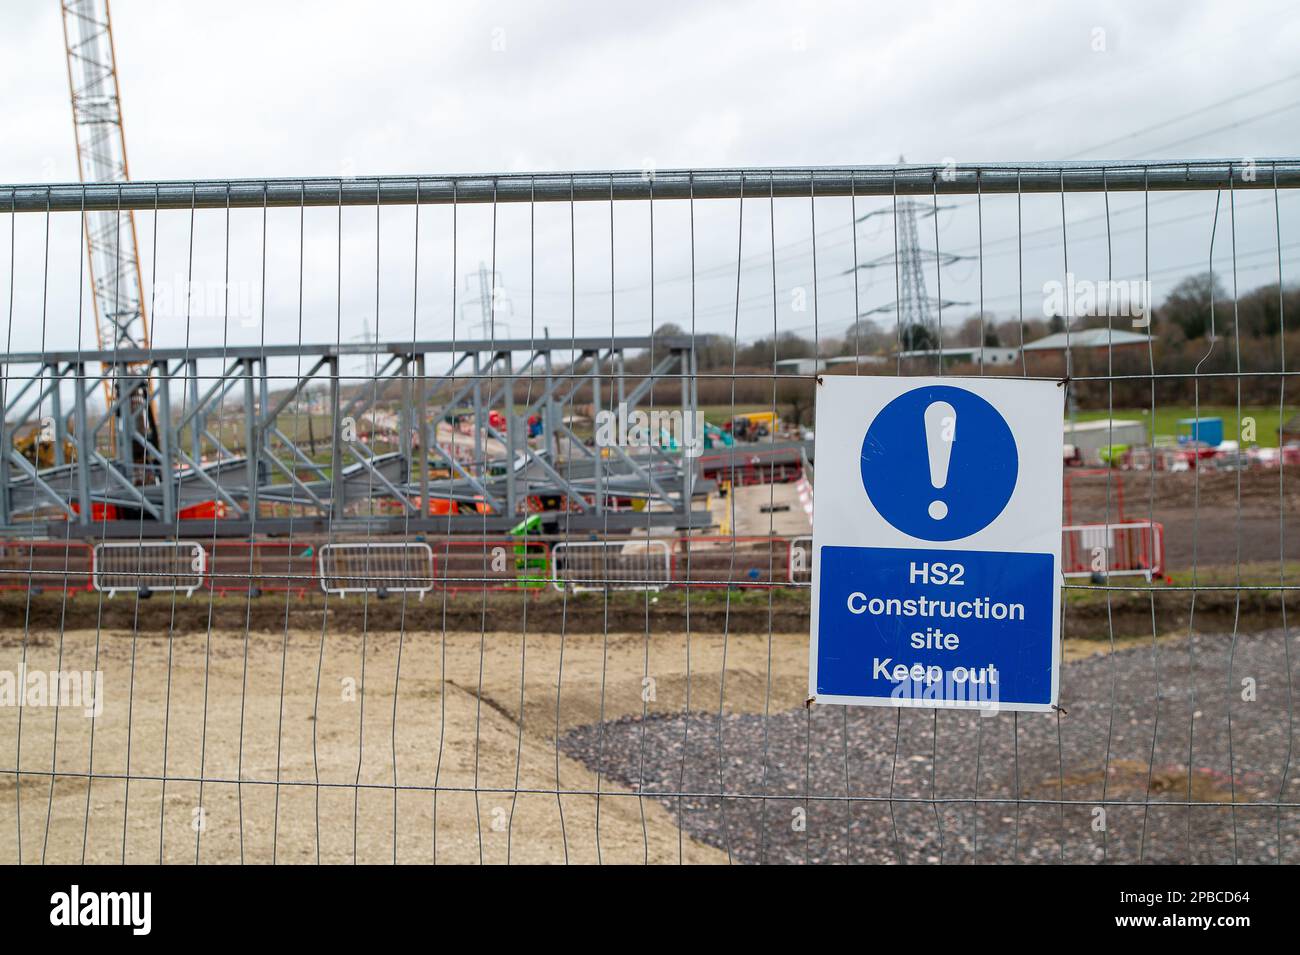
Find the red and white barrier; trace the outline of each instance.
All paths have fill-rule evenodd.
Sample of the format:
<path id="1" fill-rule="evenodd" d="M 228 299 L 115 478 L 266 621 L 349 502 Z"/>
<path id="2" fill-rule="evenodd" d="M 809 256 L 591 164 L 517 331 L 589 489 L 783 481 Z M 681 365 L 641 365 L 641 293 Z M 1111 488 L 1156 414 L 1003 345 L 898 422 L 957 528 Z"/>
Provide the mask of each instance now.
<path id="1" fill-rule="evenodd" d="M 1163 525 L 1150 520 L 1110 524 L 1105 523 L 1068 525 L 1062 528 L 1062 572 L 1064 577 L 1119 576 L 1143 576 L 1148 582 L 1164 572 L 1164 550 Z"/>

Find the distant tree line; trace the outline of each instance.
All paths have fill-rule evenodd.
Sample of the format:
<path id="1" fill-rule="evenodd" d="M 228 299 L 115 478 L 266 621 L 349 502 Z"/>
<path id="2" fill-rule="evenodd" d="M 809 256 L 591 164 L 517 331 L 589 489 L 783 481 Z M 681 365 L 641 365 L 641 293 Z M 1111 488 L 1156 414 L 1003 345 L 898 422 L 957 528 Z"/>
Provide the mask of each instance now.
<path id="1" fill-rule="evenodd" d="M 1271 373 L 1300 367 L 1300 286 L 1264 285 L 1233 298 L 1220 279 L 1205 273 L 1184 278 L 1152 312 L 1148 327 L 1130 318 L 1093 315 L 1070 321 L 1070 330 L 1102 328 L 1151 334 L 1152 342 L 1113 348 L 1073 348 L 1070 366 L 1075 401 L 1081 409 L 1138 408 L 1156 404 L 1235 404 L 1239 394 L 1243 404 L 1272 404 L 1279 400 L 1283 377 Z M 834 365 L 826 374 L 935 374 L 938 362 L 933 356 L 899 361 L 898 352 L 935 350 L 938 330 L 917 326 L 901 329 L 887 322 L 861 319 L 844 331 L 815 339 L 789 331 L 747 342 L 722 335 L 701 336 L 696 348 L 698 397 L 701 405 L 777 406 L 794 423 L 811 424 L 815 387 L 810 377 L 775 373 L 775 363 L 784 359 L 856 357 L 863 361 Z M 951 309 L 944 311 L 943 343 L 946 347 L 979 346 L 1016 348 L 1067 328 L 1064 318 L 980 313 L 950 318 Z M 1063 354 L 1030 351 L 1011 365 L 984 365 L 984 375 L 1065 375 Z M 630 390 L 668 350 L 625 355 L 626 388 Z M 655 383 L 653 404 L 672 407 L 680 403 L 681 386 L 675 372 Z M 537 399 L 545 389 L 540 366 L 516 383 L 516 403 Z M 944 375 L 980 375 L 979 363 L 944 360 Z M 401 401 L 401 386 L 389 381 L 381 385 L 381 400 Z M 679 325 L 664 323 L 655 330 L 656 339 L 687 334 Z M 617 401 L 613 383 L 605 378 L 600 402 L 607 408 Z M 579 405 L 595 402 L 590 385 L 584 382 L 573 398 Z M 431 400 L 447 399 L 451 387 L 443 386 Z M 567 376 L 574 370 L 556 364 L 554 374 Z M 1300 382 L 1287 392 L 1300 396 Z"/>
<path id="2" fill-rule="evenodd" d="M 1239 295 L 1235 302 L 1218 277 L 1206 273 L 1185 277 L 1150 314 L 1150 320 L 1093 315 L 1070 321 L 1070 329 L 1108 328 L 1152 335 L 1151 343 L 1114 348 L 1073 348 L 1070 365 L 1075 398 L 1081 408 L 1142 407 L 1151 403 L 1153 389 L 1158 404 L 1191 403 L 1233 404 L 1239 396 L 1245 405 L 1277 402 L 1282 377 L 1257 373 L 1281 371 L 1284 366 L 1300 369 L 1300 286 L 1265 285 Z M 903 329 L 863 318 L 838 335 L 812 339 L 790 331 L 745 343 L 714 334 L 697 350 L 699 402 L 706 405 L 778 403 L 807 424 L 812 408 L 812 383 L 804 376 L 774 376 L 775 362 L 786 359 L 858 356 L 864 363 L 834 366 L 828 374 L 895 374 L 899 369 L 898 352 L 934 350 L 938 344 L 936 330 L 918 326 Z M 979 346 L 1016 348 L 1067 328 L 1063 317 L 1008 317 L 986 312 L 944 322 L 944 346 Z M 1064 355 L 1030 353 L 1010 366 L 984 366 L 984 375 L 1064 375 Z M 932 358 L 902 361 L 902 373 L 934 374 L 937 362 Z M 944 375 L 981 374 L 979 364 L 944 360 Z M 628 358 L 628 373 L 648 371 L 648 353 Z M 664 324 L 655 335 L 685 334 L 678 325 Z"/>

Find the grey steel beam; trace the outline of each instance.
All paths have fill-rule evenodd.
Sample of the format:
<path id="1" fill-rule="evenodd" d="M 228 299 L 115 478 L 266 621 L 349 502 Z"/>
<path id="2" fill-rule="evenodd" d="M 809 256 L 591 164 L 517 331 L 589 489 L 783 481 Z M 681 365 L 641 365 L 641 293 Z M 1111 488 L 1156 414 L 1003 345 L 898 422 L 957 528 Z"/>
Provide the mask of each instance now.
<path id="1" fill-rule="evenodd" d="M 54 440 L 54 466 L 60 466 L 66 464 L 65 456 L 66 424 L 62 408 L 61 387 L 63 375 L 55 365 L 51 369 L 53 384 L 51 392 L 51 411 L 53 420 Z"/>
<path id="2" fill-rule="evenodd" d="M 69 518 L 75 518 L 75 513 L 63 497 L 47 484 L 40 475 L 38 471 L 20 452 L 13 448 L 7 448 L 8 457 L 38 490 L 48 498 L 54 505 L 63 509 Z M 9 471 L 6 465 L 5 472 Z"/>
<path id="3" fill-rule="evenodd" d="M 602 409 L 602 386 L 600 374 L 600 356 L 598 351 L 593 357 L 590 373 L 592 391 L 593 423 L 599 419 Z M 604 460 L 600 448 L 596 447 L 592 452 L 593 459 L 595 463 L 595 480 L 597 492 L 595 503 L 596 514 L 607 513 L 607 502 L 602 491 L 604 484 Z M 572 442 L 577 442 L 580 447 L 586 448 L 569 429 L 565 428 Z"/>
<path id="4" fill-rule="evenodd" d="M 702 426 L 703 418 L 702 412 L 698 412 L 698 396 L 697 357 L 694 351 L 679 352 L 683 375 L 681 378 L 683 413 L 695 412 L 700 415 L 701 428 L 697 438 L 703 448 L 704 435 Z M 682 486 L 681 496 L 683 508 L 689 509 L 694 495 L 697 469 L 699 465 L 699 458 L 689 456 L 683 447 L 680 459 Z"/>
<path id="5" fill-rule="evenodd" d="M 265 418 L 268 424 L 273 422 L 289 405 L 295 401 L 302 391 L 312 380 L 316 374 L 326 363 L 325 359 L 321 358 L 305 373 L 299 374 L 296 381 L 288 391 L 270 410 L 265 412 Z M 266 381 L 265 362 L 263 368 L 263 381 Z"/>
<path id="6" fill-rule="evenodd" d="M 506 451 L 506 514 L 517 515 L 519 502 L 516 481 L 516 443 L 519 436 L 519 421 L 516 420 L 514 392 L 516 379 L 514 373 L 512 357 L 510 353 L 505 353 L 504 360 L 507 376 L 503 394 L 506 433 L 503 437 L 498 434 L 498 440 L 504 440 Z M 489 431 L 494 432 L 489 424 Z"/>
<path id="7" fill-rule="evenodd" d="M 108 365 L 136 364 L 149 361 L 197 361 L 203 359 L 224 359 L 234 364 L 245 359 L 261 360 L 282 357 L 318 356 L 332 358 L 375 355 L 444 354 L 519 352 L 533 353 L 544 345 L 536 339 L 503 339 L 499 340 L 443 340 L 348 344 L 329 343 L 253 346 L 232 345 L 183 348 L 123 349 L 113 351 L 63 351 L 27 352 L 0 354 L 0 364 L 45 364 L 51 362 L 96 362 Z M 603 349 L 645 350 L 651 348 L 692 348 L 709 342 L 710 336 L 671 335 L 667 336 L 586 337 L 547 340 L 544 346 L 553 351 L 588 352 Z M 194 378 L 200 378 L 195 368 Z"/>
<path id="8" fill-rule="evenodd" d="M 489 491 L 485 484 L 477 477 L 469 472 L 451 455 L 439 445 L 435 444 L 429 449 L 436 453 L 446 462 L 448 469 L 457 473 L 473 489 L 475 493 L 481 496 L 484 502 L 488 503 L 495 507 L 499 507 L 501 502 L 498 498 Z"/>
<path id="9" fill-rule="evenodd" d="M 342 514 L 346 504 L 346 497 L 342 459 L 343 434 L 342 436 L 341 407 L 340 363 L 337 356 L 331 356 L 329 360 L 329 397 L 332 420 L 331 435 L 331 471 L 330 475 L 331 487 L 330 500 L 332 513 Z"/>
<path id="10" fill-rule="evenodd" d="M 171 404 L 170 397 L 171 381 L 164 364 L 161 370 L 158 386 L 155 391 L 157 398 L 160 418 L 158 430 L 162 461 L 160 478 L 163 494 L 162 521 L 171 522 L 177 520 L 175 458 L 173 454 L 173 429 L 171 425 Z"/>
<path id="11" fill-rule="evenodd" d="M 419 492 L 421 516 L 428 513 L 430 507 L 429 496 L 429 466 L 427 446 L 429 432 L 427 425 L 427 413 L 425 401 L 425 381 L 426 367 L 425 358 L 423 354 L 415 356 L 415 407 L 419 439 L 418 446 L 420 457 Z"/>
<path id="12" fill-rule="evenodd" d="M 381 367 L 377 367 L 373 375 L 366 376 L 367 381 L 372 387 L 369 393 L 357 388 L 355 394 L 341 413 L 343 417 L 350 417 L 357 421 L 373 407 L 380 397 L 377 385 L 380 379 L 390 377 L 389 373 L 395 364 L 398 365 L 398 371 L 391 377 L 395 377 L 404 370 L 405 360 L 403 355 L 392 355 Z"/>
<path id="13" fill-rule="evenodd" d="M 7 426 L 9 402 L 8 391 L 8 367 L 0 362 L 0 525 L 7 526 L 11 523 L 11 504 L 10 471 L 8 464 L 4 461 L 5 453 L 11 446 L 11 438 Z"/>
<path id="14" fill-rule="evenodd" d="M 299 478 L 292 468 L 286 465 L 271 450 L 265 450 L 265 454 L 268 461 L 283 474 L 293 487 L 304 492 L 310 500 L 320 511 L 325 512 L 327 508 L 326 502 L 317 495 L 314 490 Z"/>
<path id="15" fill-rule="evenodd" d="M 259 481 L 259 453 L 263 431 L 258 419 L 259 413 L 255 405 L 255 396 L 254 364 L 250 359 L 242 362 L 243 371 L 245 451 L 247 480 L 245 491 L 246 507 L 254 521 L 257 514 L 257 492 Z"/>
<path id="16" fill-rule="evenodd" d="M 325 470 L 317 463 L 293 441 L 278 428 L 275 424 L 271 423 L 268 427 L 268 432 L 278 438 L 298 460 L 301 465 L 316 474 L 318 478 L 325 479 Z"/>
<path id="17" fill-rule="evenodd" d="M 403 483 L 409 486 L 414 480 L 413 466 L 414 456 L 412 452 L 411 429 L 414 393 L 411 371 L 414 364 L 408 359 L 403 359 L 401 371 L 401 397 L 398 414 L 398 428 L 399 450 L 406 464 L 407 469 L 402 478 Z"/>
<path id="18" fill-rule="evenodd" d="M 189 370 L 189 377 L 186 383 L 190 408 L 199 408 L 199 380 L 197 360 L 191 359 L 185 356 L 185 365 Z M 197 418 L 190 426 L 191 435 L 191 458 L 193 462 L 201 462 L 202 436 L 205 425 L 201 418 Z M 183 428 L 185 423 L 183 419 L 177 426 L 178 435 Z M 185 402 L 183 399 L 182 404 L 182 414 L 184 417 Z"/>
<path id="19" fill-rule="evenodd" d="M 141 492 L 129 479 L 121 474 L 117 466 L 102 455 L 92 449 L 88 452 L 90 459 L 99 465 L 106 477 L 111 479 L 123 488 L 131 505 L 147 511 L 156 519 L 161 516 L 159 511 Z M 107 495 L 107 479 L 106 481 L 105 495 Z"/>
<path id="20" fill-rule="evenodd" d="M 183 428 L 193 420 L 201 432 L 207 426 L 202 423 L 205 408 L 215 400 L 220 402 L 235 383 L 234 375 L 238 370 L 241 362 L 245 357 L 256 358 L 254 354 L 247 356 L 241 356 L 230 364 L 221 375 L 215 377 L 211 386 L 201 397 L 196 392 L 193 404 L 188 412 L 184 412 L 177 424 L 178 429 Z M 174 357 L 162 352 L 154 352 L 155 360 L 167 361 Z M 191 384 L 197 389 L 198 377 L 196 364 Z"/>
<path id="21" fill-rule="evenodd" d="M 293 533 L 295 537 L 339 533 L 337 522 L 326 518 L 262 518 L 255 522 L 245 519 L 210 520 L 187 520 L 169 524 L 159 523 L 149 528 L 160 537 L 247 537 L 254 532 L 271 536 Z M 466 514 L 416 518 L 404 517 L 349 520 L 348 531 L 401 537 L 431 534 L 459 534 L 504 533 L 516 525 L 519 519 L 502 515 Z M 665 512 L 609 512 L 601 515 L 566 512 L 554 516 L 562 534 L 573 532 L 644 532 L 649 520 L 656 526 L 682 529 L 710 527 L 714 522 L 710 511 L 693 509 L 687 516 Z M 141 531 L 140 522 L 132 520 L 99 521 L 87 529 L 74 522 L 48 522 L 43 527 L 47 536 L 54 539 L 91 537 L 109 539 L 137 539 Z"/>
<path id="22" fill-rule="evenodd" d="M 223 500 L 242 515 L 245 511 L 230 492 L 210 476 L 202 464 L 201 460 L 192 458 L 177 446 L 176 453 L 182 462 L 188 465 L 191 475 L 205 484 L 212 490 L 215 495 Z M 218 467 L 222 464 L 219 459 Z"/>
<path id="23" fill-rule="evenodd" d="M 16 394 L 6 397 L 3 406 L 5 420 L 23 421 L 30 419 L 32 410 L 38 407 L 44 396 L 44 389 L 41 390 L 37 398 L 26 411 L 21 414 L 14 413 L 18 402 L 23 399 L 27 392 L 43 380 L 44 361 L 42 365 L 41 373 L 33 375 L 23 375 L 19 377 L 25 382 Z M 19 363 L 13 361 L 10 356 L 0 356 L 0 363 Z M 6 376 L 5 382 L 9 381 Z"/>
<path id="24" fill-rule="evenodd" d="M 544 353 L 544 393 L 543 398 L 539 400 L 543 417 L 543 431 L 545 444 L 551 460 L 558 460 L 558 442 L 556 432 L 556 404 L 554 400 L 554 384 L 552 354 L 549 348 Z"/>
<path id="25" fill-rule="evenodd" d="M 85 364 L 76 364 L 78 377 L 75 382 L 74 404 L 77 497 L 80 510 L 78 523 L 84 527 L 89 525 L 92 518 L 92 505 L 89 474 L 90 450 L 93 446 L 94 434 L 89 428 L 86 395 L 86 387 L 95 387 L 94 383 L 81 379 L 85 372 Z"/>

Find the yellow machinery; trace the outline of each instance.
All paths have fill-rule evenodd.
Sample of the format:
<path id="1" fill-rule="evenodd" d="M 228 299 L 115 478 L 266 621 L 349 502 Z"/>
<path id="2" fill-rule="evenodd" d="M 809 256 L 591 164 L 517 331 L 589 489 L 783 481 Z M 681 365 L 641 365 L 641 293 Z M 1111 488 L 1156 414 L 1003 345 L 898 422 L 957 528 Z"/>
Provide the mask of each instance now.
<path id="1" fill-rule="evenodd" d="M 767 411 L 763 412 L 754 412 L 734 415 L 731 421 L 733 436 L 739 440 L 754 440 L 761 437 L 775 434 L 779 426 L 779 416 L 774 412 Z"/>
<path id="2" fill-rule="evenodd" d="M 39 423 L 33 423 L 13 436 L 13 447 L 37 469 L 49 468 L 61 463 L 70 463 L 75 460 L 75 446 L 66 440 L 63 447 L 63 462 L 58 461 L 55 439 L 46 427 Z"/>

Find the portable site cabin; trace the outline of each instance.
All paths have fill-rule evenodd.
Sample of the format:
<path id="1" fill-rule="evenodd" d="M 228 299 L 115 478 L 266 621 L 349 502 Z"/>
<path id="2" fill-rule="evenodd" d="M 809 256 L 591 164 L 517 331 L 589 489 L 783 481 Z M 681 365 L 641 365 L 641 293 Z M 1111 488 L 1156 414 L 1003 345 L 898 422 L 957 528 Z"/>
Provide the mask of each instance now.
<path id="1" fill-rule="evenodd" d="M 1178 440 L 1179 444 L 1202 443 L 1213 448 L 1222 444 L 1224 440 L 1224 426 L 1222 418 L 1218 417 L 1182 418 L 1177 422 L 1178 432 Z"/>

